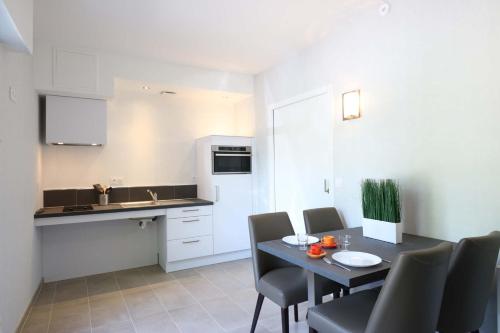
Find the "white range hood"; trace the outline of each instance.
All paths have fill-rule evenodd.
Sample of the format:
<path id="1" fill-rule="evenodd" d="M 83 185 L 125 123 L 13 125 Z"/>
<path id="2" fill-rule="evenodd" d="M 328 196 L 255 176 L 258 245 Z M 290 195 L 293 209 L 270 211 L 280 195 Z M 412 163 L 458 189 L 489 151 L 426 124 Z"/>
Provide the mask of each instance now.
<path id="1" fill-rule="evenodd" d="M 45 143 L 56 145 L 69 145 L 100 146 L 106 144 L 107 134 L 107 109 L 106 100 L 56 96 L 46 96 L 45 113 Z"/>

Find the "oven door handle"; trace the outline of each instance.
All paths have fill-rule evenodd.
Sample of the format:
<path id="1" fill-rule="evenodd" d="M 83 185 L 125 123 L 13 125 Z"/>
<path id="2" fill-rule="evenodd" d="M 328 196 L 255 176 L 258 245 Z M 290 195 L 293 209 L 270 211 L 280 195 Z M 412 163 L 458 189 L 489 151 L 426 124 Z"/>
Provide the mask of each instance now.
<path id="1" fill-rule="evenodd" d="M 238 157 L 251 157 L 251 153 L 245 154 L 237 154 L 221 153 L 215 153 L 215 156 L 221 156 Z"/>

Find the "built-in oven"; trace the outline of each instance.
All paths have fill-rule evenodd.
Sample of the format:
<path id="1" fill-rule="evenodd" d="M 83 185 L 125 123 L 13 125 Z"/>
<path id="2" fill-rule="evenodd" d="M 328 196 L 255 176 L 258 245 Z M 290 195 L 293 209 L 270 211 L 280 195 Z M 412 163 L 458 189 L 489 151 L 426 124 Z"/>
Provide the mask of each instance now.
<path id="1" fill-rule="evenodd" d="M 248 174 L 252 172 L 252 150 L 250 146 L 224 146 L 215 145 L 211 146 L 212 156 L 212 174 Z"/>

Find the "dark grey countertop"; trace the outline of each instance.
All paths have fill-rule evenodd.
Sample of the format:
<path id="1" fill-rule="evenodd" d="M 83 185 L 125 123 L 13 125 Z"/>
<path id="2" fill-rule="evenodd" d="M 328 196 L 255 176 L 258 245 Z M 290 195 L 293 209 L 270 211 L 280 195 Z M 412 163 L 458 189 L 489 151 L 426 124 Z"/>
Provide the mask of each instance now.
<path id="1" fill-rule="evenodd" d="M 214 202 L 196 198 L 191 199 L 181 199 L 163 200 L 157 205 L 146 204 L 142 206 L 134 207 L 122 207 L 120 203 L 115 203 L 107 205 L 108 206 L 92 205 L 94 210 L 70 212 L 63 212 L 63 207 L 47 207 L 37 210 L 34 216 L 35 219 L 53 217 L 60 217 L 80 215 L 98 214 L 120 212 L 143 210 L 174 208 L 209 205 L 213 205 Z"/>

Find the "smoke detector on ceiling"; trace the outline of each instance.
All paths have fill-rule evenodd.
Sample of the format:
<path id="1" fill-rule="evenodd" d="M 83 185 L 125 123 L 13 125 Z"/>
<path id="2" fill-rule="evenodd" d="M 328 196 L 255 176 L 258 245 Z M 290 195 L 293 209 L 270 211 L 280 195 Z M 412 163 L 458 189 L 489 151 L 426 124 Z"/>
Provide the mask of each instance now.
<path id="1" fill-rule="evenodd" d="M 385 2 L 379 6 L 379 12 L 380 16 L 386 16 L 390 11 L 390 4 Z"/>

